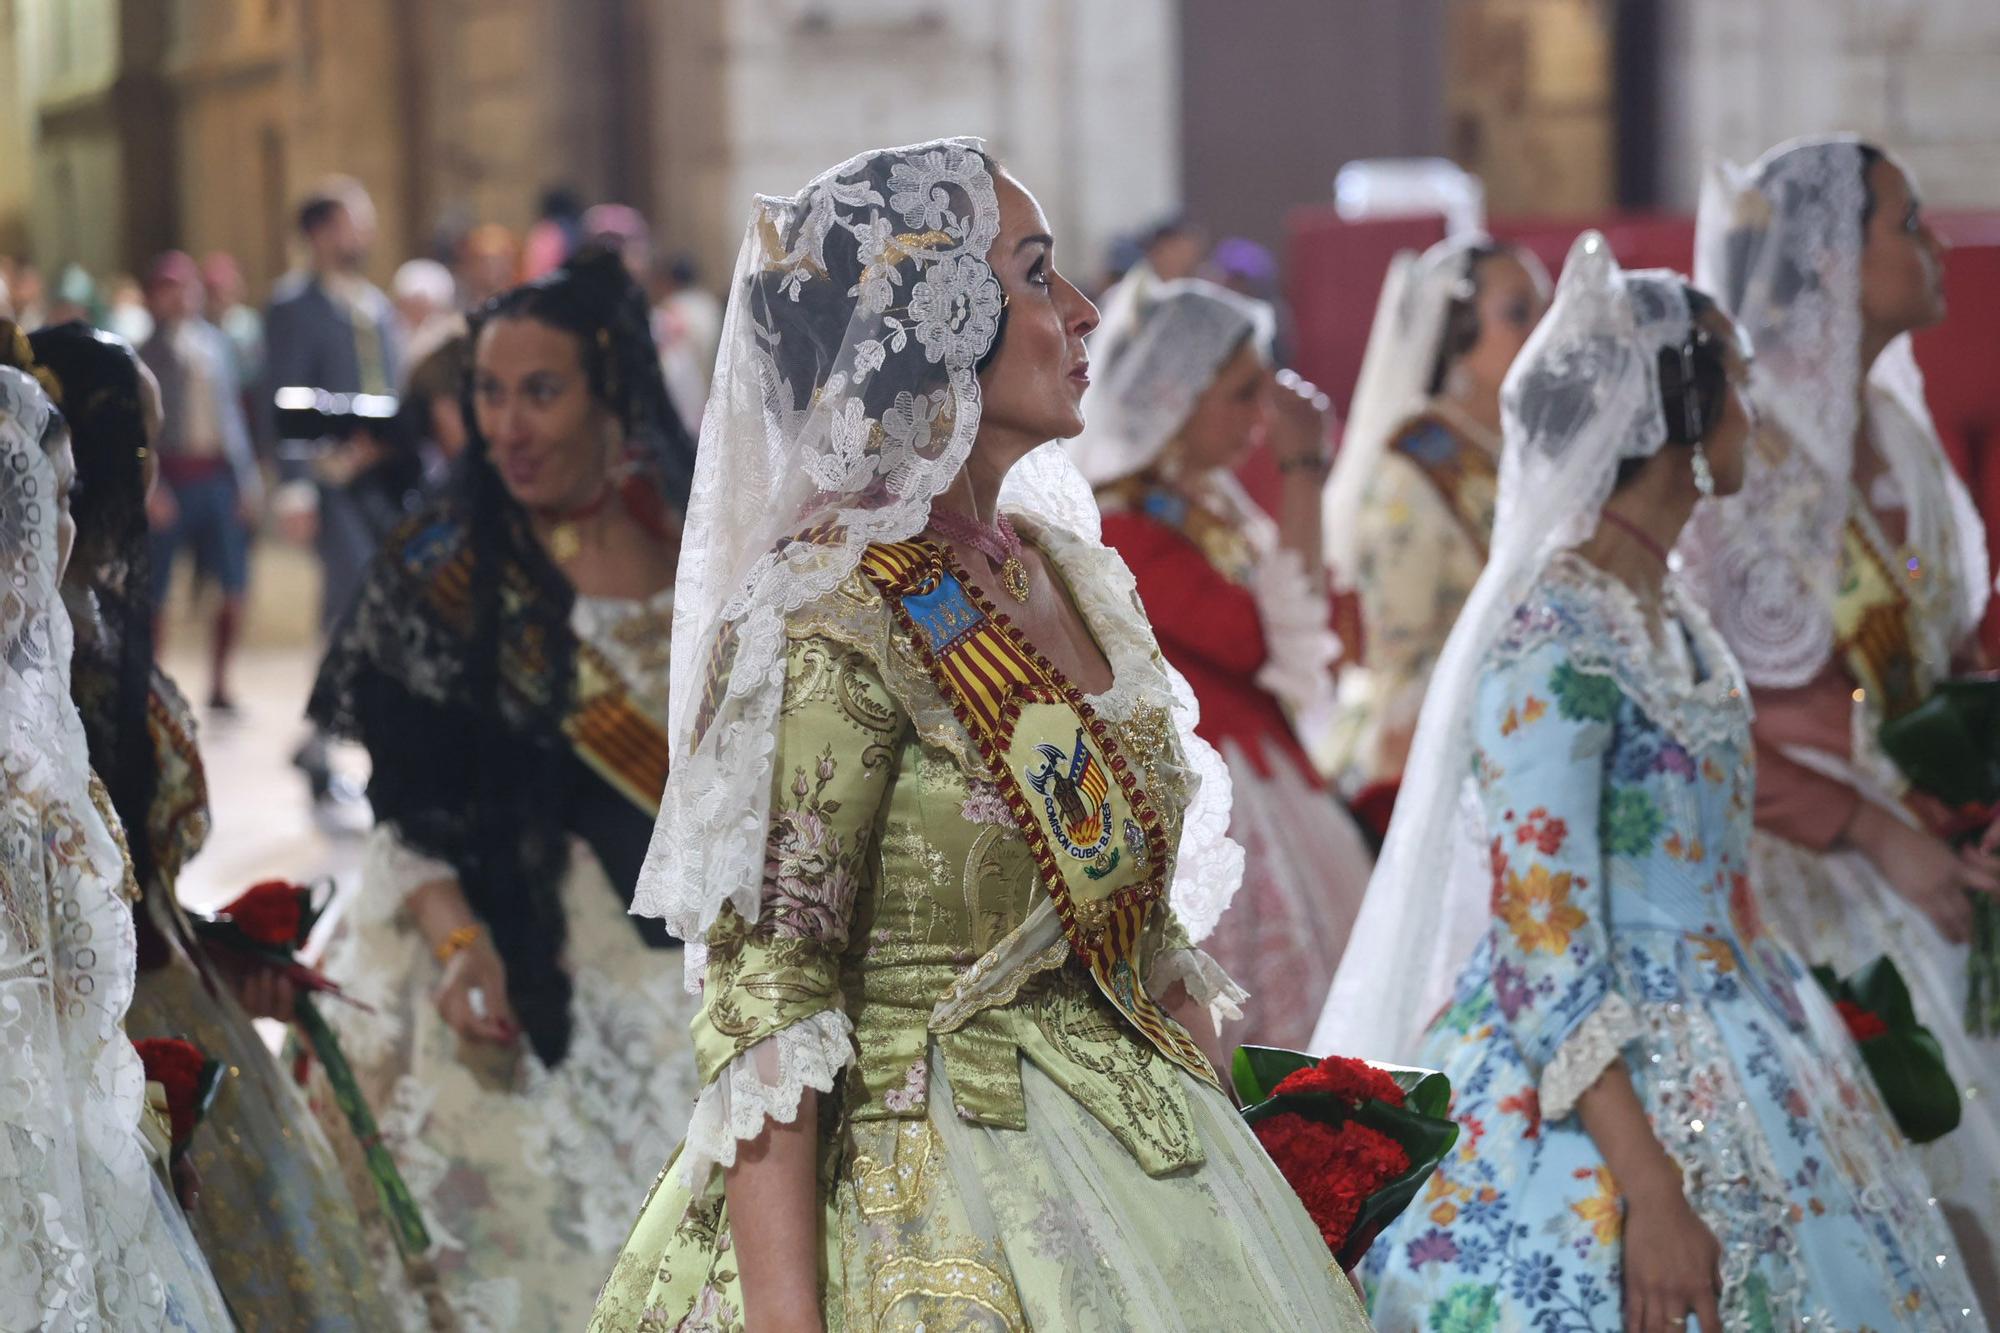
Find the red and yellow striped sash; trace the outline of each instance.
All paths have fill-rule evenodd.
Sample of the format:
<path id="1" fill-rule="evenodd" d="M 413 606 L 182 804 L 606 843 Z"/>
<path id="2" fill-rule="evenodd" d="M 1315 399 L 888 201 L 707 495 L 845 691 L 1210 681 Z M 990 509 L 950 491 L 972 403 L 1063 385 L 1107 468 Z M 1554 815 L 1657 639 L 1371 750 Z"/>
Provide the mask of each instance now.
<path id="1" fill-rule="evenodd" d="M 1140 942 L 1152 905 L 1165 894 L 1171 862 L 1164 826 L 1110 730 L 1081 694 L 969 581 L 942 548 L 924 541 L 869 546 L 860 567 L 882 593 L 941 693 L 966 728 L 1025 840 L 1076 956 L 1088 966 L 1100 990 L 1161 1053 L 1208 1082 L 1217 1083 L 1214 1072 L 1188 1034 L 1163 1013 L 1147 993 L 1140 972 Z"/>

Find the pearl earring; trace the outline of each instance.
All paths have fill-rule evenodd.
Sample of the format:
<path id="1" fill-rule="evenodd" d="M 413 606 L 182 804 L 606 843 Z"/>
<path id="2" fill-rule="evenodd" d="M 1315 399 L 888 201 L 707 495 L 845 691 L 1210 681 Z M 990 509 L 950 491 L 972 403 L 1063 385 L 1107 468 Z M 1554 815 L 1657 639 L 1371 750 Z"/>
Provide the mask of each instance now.
<path id="1" fill-rule="evenodd" d="M 1715 483 L 1713 474 L 1703 446 L 1699 441 L 1693 446 L 1692 467 L 1694 485 L 1699 495 L 1705 498 L 1715 495 Z"/>

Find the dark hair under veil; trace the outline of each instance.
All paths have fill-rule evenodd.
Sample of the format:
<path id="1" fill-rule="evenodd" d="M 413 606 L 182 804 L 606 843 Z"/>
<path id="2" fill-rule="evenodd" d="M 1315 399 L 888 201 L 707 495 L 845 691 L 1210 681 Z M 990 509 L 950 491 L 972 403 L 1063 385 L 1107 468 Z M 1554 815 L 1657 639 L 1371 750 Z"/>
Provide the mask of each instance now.
<path id="1" fill-rule="evenodd" d="M 55 377 L 76 463 L 76 494 L 69 507 L 76 521 L 76 545 L 66 583 L 96 595 L 96 632 L 79 635 L 70 687 L 90 741 L 90 765 L 103 780 L 132 848 L 132 870 L 142 892 L 152 889 L 157 853 L 146 835 L 160 773 L 145 718 L 152 689 L 152 611 L 146 531 L 146 409 L 140 393 L 140 363 L 129 341 L 78 320 L 37 330 L 27 338 L 37 363 Z M 142 928 L 142 954 L 151 955 L 159 944 Z"/>
<path id="2" fill-rule="evenodd" d="M 507 491 L 480 433 L 468 383 L 463 389 L 469 446 L 444 494 L 393 532 L 376 558 L 363 590 L 334 635 L 309 704 L 310 716 L 329 732 L 362 743 L 373 763 L 368 793 L 377 815 L 412 849 L 452 865 L 471 907 L 490 933 L 507 970 L 509 998 L 538 1056 L 554 1065 L 569 1046 L 571 982 L 559 963 L 566 936 L 559 893 L 568 864 L 569 812 L 580 787 L 596 780 L 574 756 L 562 728 L 575 689 L 574 589 L 533 537 L 527 514 Z M 685 510 L 695 449 L 666 395 L 644 296 L 614 254 L 583 252 L 554 273 L 494 298 L 472 320 L 472 342 L 492 319 L 531 319 L 576 336 L 592 393 L 622 424 L 632 477 L 621 490 L 642 521 L 665 505 Z M 655 946 L 674 943 L 658 922 L 634 917 L 634 927 Z M 619 867 L 607 865 L 616 892 L 629 892 Z"/>
<path id="3" fill-rule="evenodd" d="M 59 384 L 61 408 L 70 427 L 78 484 L 71 508 L 78 533 L 66 585 L 89 591 L 95 602 L 95 626 L 78 637 L 71 680 L 73 696 L 83 721 L 91 760 L 124 826 L 140 892 L 152 892 L 164 855 L 154 844 L 152 815 L 161 771 L 148 718 L 155 674 L 145 470 L 147 440 L 140 365 L 134 349 L 124 339 L 76 321 L 37 330 L 28 340 L 35 360 Z M 138 913 L 141 967 L 165 962 L 163 946 L 147 913 Z"/>

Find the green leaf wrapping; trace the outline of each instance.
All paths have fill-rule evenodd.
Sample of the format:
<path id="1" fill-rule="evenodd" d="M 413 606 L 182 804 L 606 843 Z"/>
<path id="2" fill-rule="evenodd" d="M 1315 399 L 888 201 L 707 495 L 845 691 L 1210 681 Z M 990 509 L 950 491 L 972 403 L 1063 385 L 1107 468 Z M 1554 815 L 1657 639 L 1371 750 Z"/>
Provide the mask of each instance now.
<path id="1" fill-rule="evenodd" d="M 2000 804 L 2000 674 L 1986 673 L 1943 680 L 1921 705 L 1883 724 L 1878 734 L 1883 749 L 1915 787 L 1953 807 Z M 1973 894 L 1974 932 L 1969 954 L 1965 1022 L 1970 1034 L 1987 1037 L 2000 1035 L 2000 905 L 1985 895 Z"/>
<path id="2" fill-rule="evenodd" d="M 1940 683 L 1921 705 L 1883 724 L 1878 735 L 1885 751 L 1914 785 L 1952 806 L 2000 801 L 2000 675 L 1987 674 L 1949 679 Z"/>
<path id="3" fill-rule="evenodd" d="M 363 1151 L 370 1176 L 397 1245 L 407 1257 L 417 1258 L 427 1252 L 432 1244 L 418 1205 L 386 1147 L 381 1143 L 379 1127 L 334 1033 L 309 997 L 300 995 L 295 1003 L 293 1020 L 325 1072 L 336 1101 Z"/>
<path id="4" fill-rule="evenodd" d="M 1918 1022 L 1907 986 L 1891 959 L 1882 956 L 1843 979 L 1826 966 L 1812 968 L 1814 978 L 1833 1001 L 1852 1003 L 1881 1019 L 1888 1031 L 1856 1043 L 1864 1063 L 1899 1130 L 1913 1143 L 1929 1143 L 1958 1127 L 1962 1114 L 1960 1094 L 1935 1035 Z"/>
<path id="5" fill-rule="evenodd" d="M 1318 1062 L 1313 1057 L 1297 1051 L 1259 1046 L 1244 1045 L 1237 1048 L 1233 1061 L 1232 1076 L 1239 1101 L 1247 1108 L 1269 1099 L 1278 1083 L 1297 1070 L 1311 1067 Z"/>

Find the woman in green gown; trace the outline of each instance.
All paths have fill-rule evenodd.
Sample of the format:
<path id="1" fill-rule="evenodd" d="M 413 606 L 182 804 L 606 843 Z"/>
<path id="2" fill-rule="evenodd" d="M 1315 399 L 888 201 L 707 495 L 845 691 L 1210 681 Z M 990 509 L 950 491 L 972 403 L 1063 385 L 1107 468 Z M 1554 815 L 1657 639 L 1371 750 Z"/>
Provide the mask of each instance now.
<path id="1" fill-rule="evenodd" d="M 1186 936 L 1175 907 L 1208 907 L 1234 890 L 1241 853 L 1227 841 L 1227 772 L 1192 732 L 1192 698 L 1162 660 L 1126 567 L 1100 543 L 1090 491 L 1052 440 L 1078 433 L 1094 309 L 1055 271 L 1051 231 L 1034 199 L 970 139 L 866 153 L 825 173 L 794 198 L 758 200 L 736 273 L 683 546 L 674 635 L 673 776 L 634 905 L 688 940 L 689 984 L 703 996 L 693 1033 L 703 1090 L 685 1141 L 657 1183 L 602 1294 L 593 1327 L 611 1333 L 675 1329 L 1365 1329 L 1359 1303 L 1308 1218 L 1220 1089 L 1204 1047 L 1243 995 Z"/>

